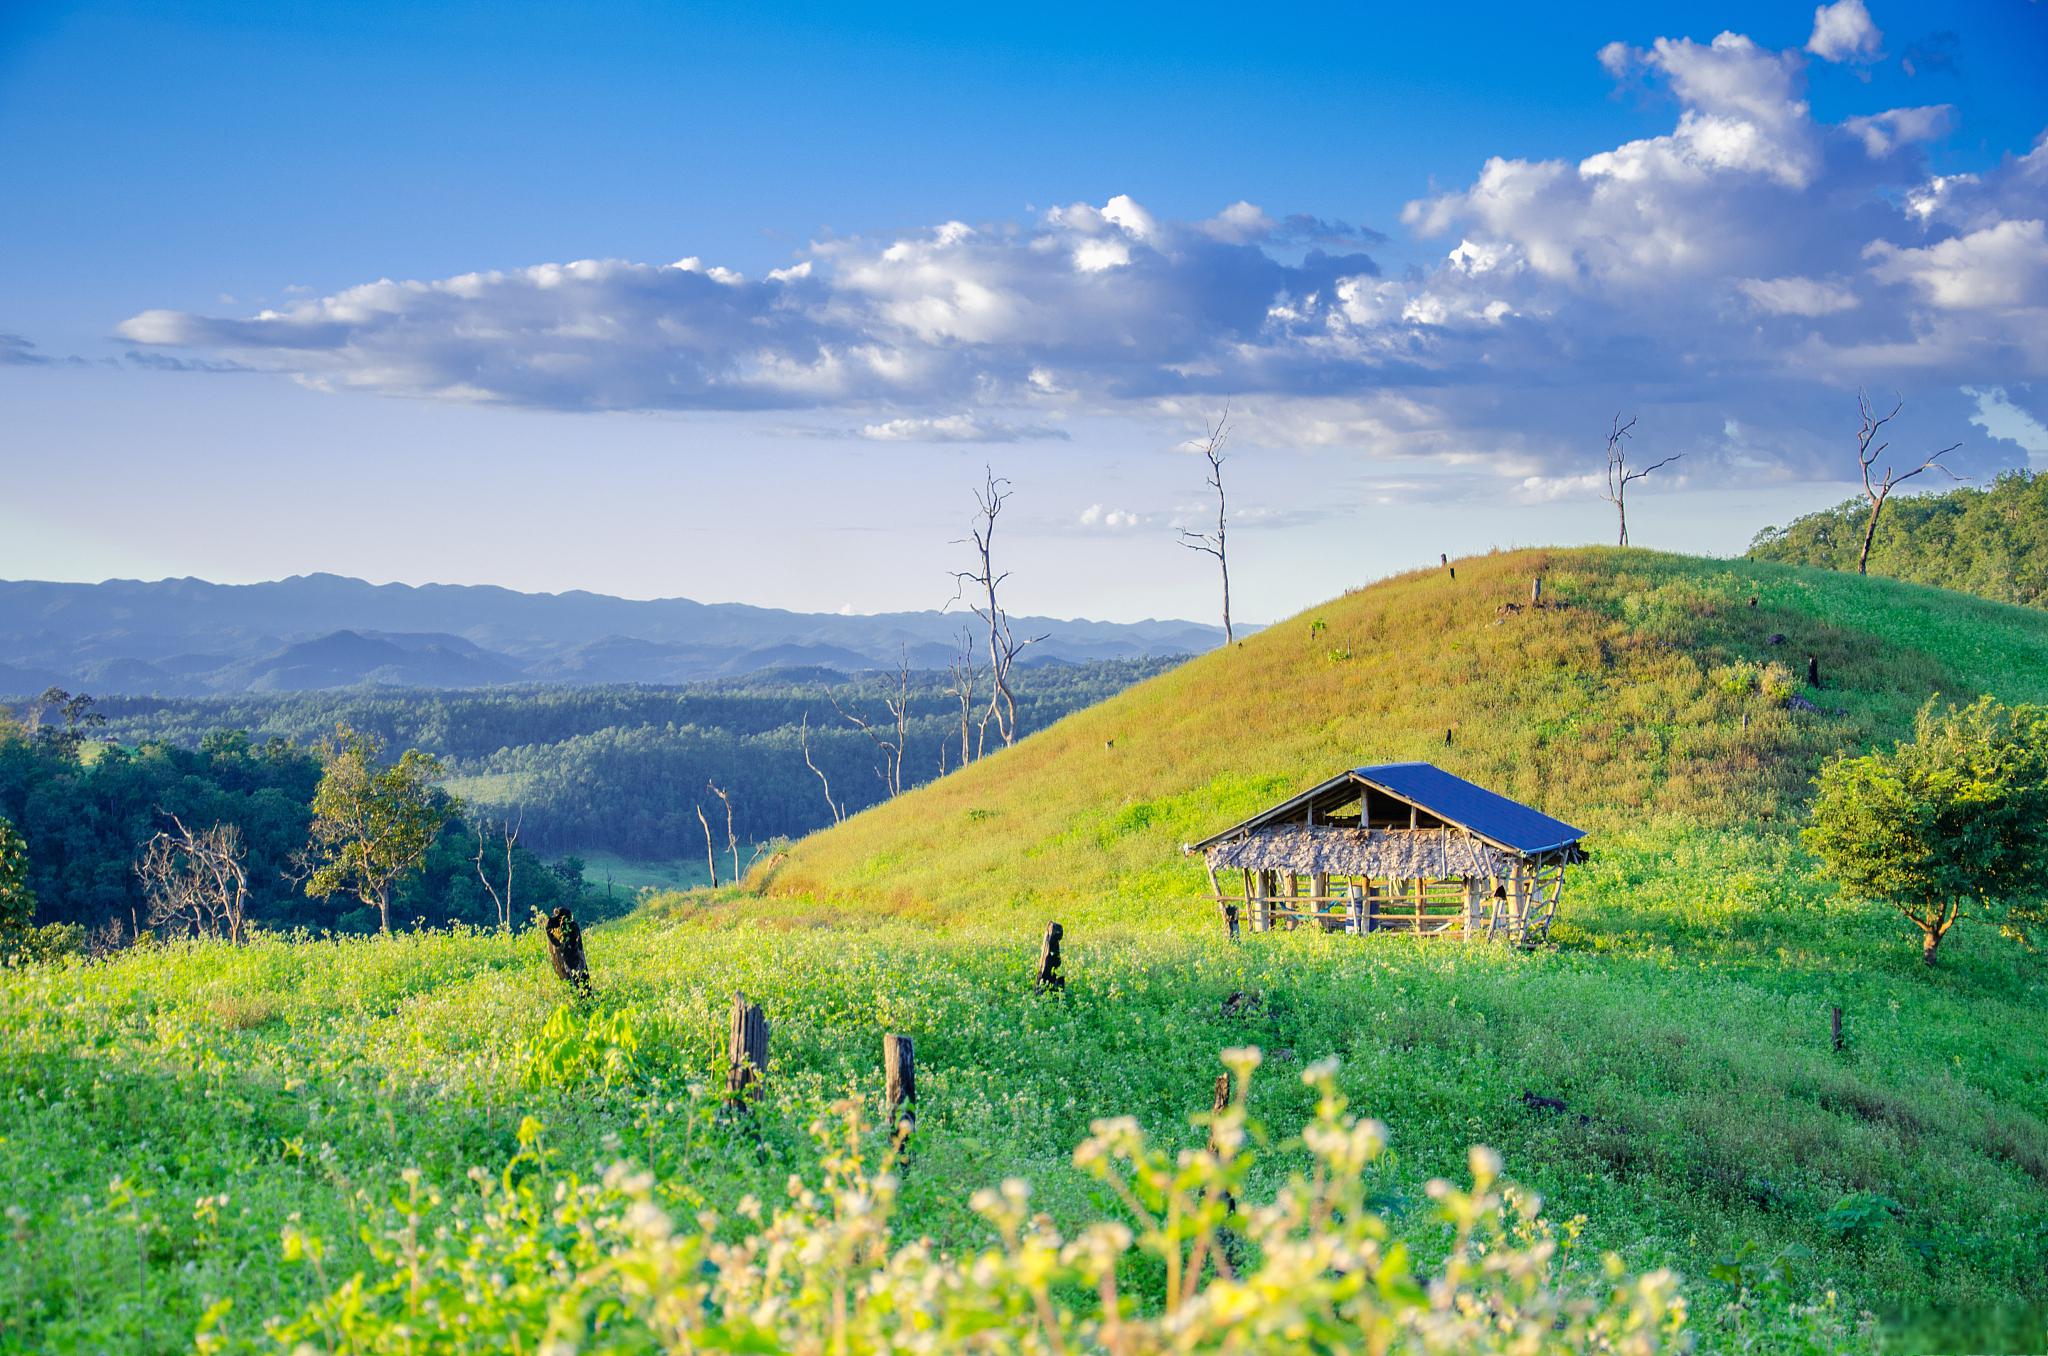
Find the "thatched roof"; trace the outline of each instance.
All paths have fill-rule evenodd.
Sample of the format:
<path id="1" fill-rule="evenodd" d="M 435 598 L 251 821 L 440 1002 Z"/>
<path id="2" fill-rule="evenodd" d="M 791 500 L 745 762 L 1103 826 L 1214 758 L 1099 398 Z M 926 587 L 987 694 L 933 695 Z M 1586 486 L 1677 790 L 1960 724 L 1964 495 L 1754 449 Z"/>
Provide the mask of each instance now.
<path id="1" fill-rule="evenodd" d="M 1507 876 L 1521 859 L 1457 829 L 1396 830 L 1290 824 L 1261 827 L 1240 838 L 1211 845 L 1204 854 L 1211 868 L 1269 869 L 1348 876 L 1399 879 L 1447 879 L 1468 876 Z"/>

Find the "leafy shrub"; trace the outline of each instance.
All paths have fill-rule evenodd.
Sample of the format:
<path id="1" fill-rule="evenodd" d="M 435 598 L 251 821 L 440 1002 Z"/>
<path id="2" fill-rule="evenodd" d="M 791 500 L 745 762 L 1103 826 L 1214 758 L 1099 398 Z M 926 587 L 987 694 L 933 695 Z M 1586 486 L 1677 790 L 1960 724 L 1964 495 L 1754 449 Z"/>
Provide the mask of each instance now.
<path id="1" fill-rule="evenodd" d="M 850 1101 L 813 1127 L 822 1151 L 817 1185 L 791 1177 L 785 1203 L 769 1212 L 749 1197 L 731 1223 L 708 1211 L 680 1222 L 655 1202 L 653 1176 L 615 1165 L 591 1183 L 561 1169 L 533 1119 L 521 1126 L 519 1152 L 499 1176 L 472 1169 L 473 1190 L 450 1198 L 413 1170 L 371 1237 L 379 1276 L 353 1275 L 270 1333 L 281 1344 L 360 1352 L 467 1350 L 483 1345 L 559 1351 L 1158 1351 L 1546 1352 L 1596 1350 L 1644 1355 L 1687 1348 L 1686 1309 L 1671 1272 L 1630 1275 L 1609 1255 L 1596 1279 L 1566 1264 L 1579 1224 L 1548 1225 L 1533 1197 L 1498 1182 L 1499 1157 L 1474 1148 L 1469 1190 L 1434 1180 L 1428 1191 L 1447 1246 L 1441 1263 L 1425 1270 L 1368 1203 L 1386 1129 L 1348 1113 L 1329 1060 L 1303 1073 L 1318 1103 L 1298 1143 L 1308 1165 L 1256 1204 L 1247 1195 L 1268 1136 L 1245 1112 L 1244 1089 L 1259 1051 L 1227 1051 L 1239 1097 L 1210 1121 L 1209 1148 L 1176 1153 L 1153 1142 L 1128 1117 L 1101 1121 L 1073 1157 L 1122 1207 L 1066 1236 L 1031 1208 L 1029 1186 L 1016 1178 L 974 1195 L 971 1208 L 994 1230 L 994 1246 L 961 1256 L 942 1255 L 925 1241 L 898 1242 L 890 1228 L 899 1185 L 890 1156 Z M 286 1259 L 323 1268 L 325 1241 L 293 1228 L 285 1236 Z"/>
<path id="2" fill-rule="evenodd" d="M 557 1005 L 540 1033 L 522 1051 L 524 1081 L 531 1087 L 569 1089 L 594 1081 L 607 1090 L 630 1082 L 639 1070 L 643 1017 L 629 1006 L 609 1011 L 587 1011 L 574 1002 Z"/>

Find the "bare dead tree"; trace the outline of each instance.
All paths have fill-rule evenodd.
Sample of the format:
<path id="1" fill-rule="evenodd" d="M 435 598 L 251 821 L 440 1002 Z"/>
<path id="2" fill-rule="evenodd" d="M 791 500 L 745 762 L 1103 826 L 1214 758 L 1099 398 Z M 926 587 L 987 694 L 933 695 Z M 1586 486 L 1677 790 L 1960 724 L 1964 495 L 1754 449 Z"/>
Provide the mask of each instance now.
<path id="1" fill-rule="evenodd" d="M 711 888 L 717 888 L 720 882 L 713 842 L 708 822 L 701 808 L 701 804 L 696 804 L 694 808 L 703 830 Z"/>
<path id="2" fill-rule="evenodd" d="M 987 629 L 992 685 L 988 711 L 1005 745 L 1014 744 L 1018 733 L 1015 701 L 1008 676 L 1020 651 L 1046 638 L 1043 634 L 1019 640 L 1014 633 L 1007 613 L 1000 603 L 999 590 L 1009 573 L 995 570 L 992 545 L 998 518 L 1011 493 L 1009 480 L 993 476 L 992 468 L 985 467 L 985 484 L 974 491 L 978 512 L 968 540 L 975 548 L 977 567 L 955 572 L 957 601 L 965 601 Z"/>
<path id="3" fill-rule="evenodd" d="M 1865 392 L 1859 390 L 1858 458 L 1864 495 L 1870 506 L 1859 556 L 1858 573 L 1864 576 L 1883 508 L 1891 493 L 1897 486 L 1930 469 L 1938 469 L 1958 483 L 1963 479 L 1938 460 L 1961 447 L 1960 441 L 1927 455 L 1917 467 L 1903 474 L 1897 474 L 1892 466 L 1886 465 L 1877 479 L 1872 479 L 1875 463 L 1888 447 L 1888 441 L 1879 441 L 1884 429 L 1903 409 L 1903 399 L 1897 397 L 1892 411 L 1878 417 Z"/>
<path id="4" fill-rule="evenodd" d="M 1215 491 L 1217 506 L 1216 526 L 1213 533 L 1181 529 L 1180 544 L 1189 549 L 1211 555 L 1218 561 L 1222 587 L 1222 613 L 1227 645 L 1234 640 L 1231 616 L 1229 575 L 1227 555 L 1227 502 L 1221 470 L 1224 461 L 1223 448 L 1228 436 L 1229 407 L 1227 403 L 1215 423 L 1208 426 L 1206 440 L 1201 451 L 1210 468 L 1206 484 Z"/>
<path id="5" fill-rule="evenodd" d="M 707 787 L 722 803 L 725 811 L 727 846 L 731 858 L 732 872 L 730 879 L 736 882 L 740 879 L 739 860 L 739 846 L 734 830 L 733 810 L 729 795 L 714 783 L 707 780 Z"/>
<path id="6" fill-rule="evenodd" d="M 896 796 L 903 790 L 902 766 L 906 748 L 910 702 L 909 669 L 906 649 L 898 670 L 897 690 L 893 695 L 884 694 L 883 702 L 890 715 L 890 725 L 884 726 L 842 706 L 831 692 L 827 693 L 828 699 L 841 716 L 868 739 L 876 751 L 876 771 L 887 796 Z"/>
<path id="7" fill-rule="evenodd" d="M 974 636 L 964 625 L 960 633 L 959 647 L 949 665 L 950 684 L 946 692 L 958 701 L 960 712 L 960 766 L 964 766 L 980 756 L 985 743 L 988 712 L 982 711 L 977 729 L 975 718 L 974 696 L 979 673 L 974 658 Z M 945 762 L 944 744 L 941 748 L 941 771 L 943 775 Z"/>
<path id="8" fill-rule="evenodd" d="M 149 916 L 153 926 L 174 926 L 204 937 L 224 935 L 238 946 L 244 939 L 248 884 L 244 862 L 246 851 L 239 828 L 232 824 L 218 824 L 195 834 L 174 814 L 166 814 L 176 832 L 159 831 L 146 843 L 134 866 L 149 903 Z"/>
<path id="9" fill-rule="evenodd" d="M 827 775 L 813 760 L 808 744 L 808 712 L 806 709 L 800 727 L 800 744 L 806 764 L 820 781 L 825 799 L 834 824 L 842 823 L 845 817 L 841 806 L 833 799 Z"/>
<path id="10" fill-rule="evenodd" d="M 1633 417 L 1625 422 L 1616 414 L 1606 445 L 1606 469 L 1607 489 L 1603 498 L 1617 507 L 1619 526 L 1619 546 L 1629 545 L 1625 500 L 1628 485 L 1646 478 L 1654 472 L 1683 458 L 1683 453 L 1673 455 L 1642 469 L 1631 471 L 1626 466 L 1626 443 L 1631 437 L 1636 421 Z"/>
<path id="11" fill-rule="evenodd" d="M 494 902 L 500 931 L 509 931 L 512 925 L 514 904 L 514 850 L 523 825 L 523 805 L 516 820 L 510 815 L 505 817 L 500 838 L 502 843 L 504 888 L 502 894 L 485 869 L 485 858 L 494 827 L 493 822 L 480 814 L 471 825 L 476 838 L 475 868 L 480 880 Z"/>

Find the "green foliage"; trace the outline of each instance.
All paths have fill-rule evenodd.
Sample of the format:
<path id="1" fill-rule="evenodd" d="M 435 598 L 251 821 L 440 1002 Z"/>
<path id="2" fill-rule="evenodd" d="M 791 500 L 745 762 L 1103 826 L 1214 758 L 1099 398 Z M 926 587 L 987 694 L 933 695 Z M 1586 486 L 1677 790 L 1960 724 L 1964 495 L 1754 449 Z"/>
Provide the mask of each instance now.
<path id="1" fill-rule="evenodd" d="M 417 869 L 456 808 L 438 785 L 445 772 L 438 760 L 415 749 L 406 751 L 395 765 L 377 766 L 382 743 L 340 724 L 332 740 L 321 745 L 323 775 L 312 799 L 311 843 L 317 856 L 305 889 L 309 896 L 324 898 L 346 891 L 379 911 L 379 930 L 389 933 L 391 896 L 399 880 Z"/>
<path id="2" fill-rule="evenodd" d="M 1850 896 L 1894 907 L 1922 931 L 1924 959 L 1932 965 L 1938 945 L 1967 904 L 1981 907 L 2043 892 L 2039 874 L 2048 856 L 2048 708 L 2023 704 L 2009 707 L 1986 695 L 1965 708 L 1937 711 L 1932 701 L 1918 715 L 1914 738 L 1883 751 L 1833 761 L 1822 770 L 1804 844 L 1820 858 L 1823 868 Z"/>
<path id="3" fill-rule="evenodd" d="M 732 794 L 736 833 L 747 843 L 801 835 L 831 821 L 816 777 L 804 763 L 798 732 L 808 714 L 810 754 L 831 780 L 834 797 L 853 812 L 885 798 L 871 743 L 832 710 L 832 696 L 850 711 L 880 717 L 884 695 L 894 695 L 895 677 L 847 676 L 823 669 L 767 673 L 679 686 L 514 687 L 465 692 L 381 689 L 196 698 L 113 697 L 97 705 L 109 717 L 104 736 L 129 745 L 158 741 L 193 749 L 217 729 L 242 729 L 311 746 L 339 722 L 378 737 L 390 748 L 416 747 L 444 760 L 448 790 L 472 805 L 524 809 L 523 844 L 545 855 L 610 853 L 637 861 L 675 860 L 701 835 L 690 800 L 674 790 L 714 782 Z M 1175 665 L 1172 659 L 1020 667 L 1013 675 L 1021 727 L 1030 732 Z M 923 783 L 959 761 L 959 710 L 948 673 L 912 673 L 905 783 Z"/>
<path id="4" fill-rule="evenodd" d="M 0 939 L 28 928 L 35 915 L 36 901 L 29 884 L 28 854 L 26 843 L 5 818 L 0 818 Z"/>
<path id="5" fill-rule="evenodd" d="M 531 1087 L 565 1090 L 593 1082 L 606 1091 L 627 1082 L 638 1073 L 641 1031 L 646 1019 L 629 1006 L 608 1011 L 588 1010 L 577 1004 L 563 1003 L 555 1009 L 535 1040 L 525 1049 L 523 1059 L 524 1080 Z"/>
<path id="6" fill-rule="evenodd" d="M 2002 474 L 1986 489 L 1961 487 L 1946 492 L 1898 496 L 1887 503 L 1870 559 L 1871 573 L 1972 593 L 2000 601 L 2048 608 L 2048 477 L 2017 470 Z M 1766 527 L 1754 540 L 1749 551 L 1753 559 L 1855 571 L 1869 504 L 1856 498 L 1834 508 L 1801 517 L 1786 527 Z"/>
<path id="7" fill-rule="evenodd" d="M 1239 1099 L 1212 1120 L 1209 1150 L 1175 1156 L 1126 1118 L 1102 1119 L 1072 1157 L 1120 1201 L 1069 1233 L 1032 1208 L 1029 1184 L 1013 1178 L 971 1197 L 986 1243 L 951 1255 L 894 1234 L 903 1182 L 853 1101 L 816 1121 L 817 1180 L 792 1178 L 778 1207 L 742 1200 L 731 1223 L 709 1210 L 680 1221 L 661 1207 L 654 1177 L 619 1164 L 590 1182 L 564 1170 L 530 1119 L 505 1170 L 442 1191 L 413 1169 L 370 1231 L 373 1272 L 356 1275 L 269 1332 L 278 1343 L 375 1353 L 468 1349 L 467 1332 L 513 1349 L 636 1351 L 1298 1352 L 1304 1349 L 1527 1354 L 1600 1350 L 1646 1355 L 1687 1349 L 1686 1308 L 1668 1271 L 1634 1277 L 1611 1255 L 1597 1274 L 1572 1266 L 1575 1224 L 1554 1230 L 1528 1195 L 1498 1181 L 1499 1157 L 1473 1149 L 1469 1190 L 1435 1180 L 1428 1215 L 1440 1261 L 1427 1269 L 1369 1203 L 1387 1140 L 1384 1126 L 1349 1115 L 1328 1063 L 1301 1075 L 1319 1097 L 1299 1140 L 1303 1168 L 1260 1200 L 1240 1196 L 1267 1156 L 1265 1132 Z M 287 1257 L 324 1272 L 325 1241 L 296 1228 L 287 1234 Z M 1257 1049 L 1225 1052 L 1246 1073 Z"/>
<path id="8" fill-rule="evenodd" d="M 1831 1237 L 1847 1242 L 1867 1243 L 1901 1211 L 1900 1203 L 1888 1196 L 1871 1191 L 1849 1193 L 1834 1203 L 1822 1218 L 1822 1226 Z"/>

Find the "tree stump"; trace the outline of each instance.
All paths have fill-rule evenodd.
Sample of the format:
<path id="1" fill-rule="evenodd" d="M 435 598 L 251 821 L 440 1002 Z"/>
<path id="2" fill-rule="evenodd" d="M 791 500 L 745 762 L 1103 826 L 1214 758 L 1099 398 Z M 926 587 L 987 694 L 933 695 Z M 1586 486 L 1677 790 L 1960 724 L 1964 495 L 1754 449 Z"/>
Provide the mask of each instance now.
<path id="1" fill-rule="evenodd" d="M 909 1142 L 915 1123 L 916 1087 L 914 1045 L 910 1037 L 894 1034 L 884 1034 L 885 1104 L 891 1128 L 892 1141 L 897 1150 L 899 1164 L 907 1167 L 910 1161 Z"/>
<path id="2" fill-rule="evenodd" d="M 1816 656 L 1808 655 L 1807 686 L 1818 689 L 1822 684 Z"/>
<path id="3" fill-rule="evenodd" d="M 743 993 L 735 992 L 730 1018 L 729 1045 L 728 1094 L 734 1103 L 743 1106 L 749 1097 L 758 1098 L 761 1092 L 768 1058 L 769 1026 L 759 1005 L 750 1003 Z"/>
<path id="4" fill-rule="evenodd" d="M 1034 986 L 1038 991 L 1063 991 L 1065 982 L 1064 977 L 1060 972 L 1062 964 L 1061 945 L 1063 934 L 1062 924 L 1056 921 L 1048 923 L 1044 936 Z"/>
<path id="5" fill-rule="evenodd" d="M 1531 607 L 1542 607 L 1542 579 L 1539 575 L 1531 580 L 1530 603 Z"/>
<path id="6" fill-rule="evenodd" d="M 551 964 L 557 976 L 583 994 L 589 993 L 590 983 L 587 961 L 580 927 L 567 906 L 558 906 L 548 917 L 545 930 Z"/>
<path id="7" fill-rule="evenodd" d="M 1240 920 L 1238 908 L 1234 903 L 1224 904 L 1224 914 L 1229 939 L 1235 941 L 1239 939 L 1240 933 Z"/>
<path id="8" fill-rule="evenodd" d="M 1831 1006 L 1831 1038 L 1832 1050 L 1836 1053 L 1840 1053 L 1846 1048 L 1843 1033 L 1843 1013 L 1840 1006 Z"/>

